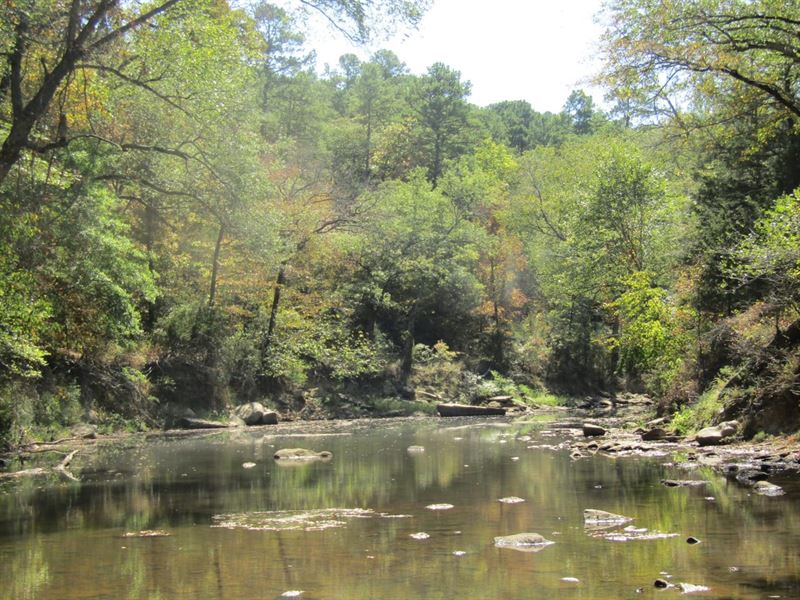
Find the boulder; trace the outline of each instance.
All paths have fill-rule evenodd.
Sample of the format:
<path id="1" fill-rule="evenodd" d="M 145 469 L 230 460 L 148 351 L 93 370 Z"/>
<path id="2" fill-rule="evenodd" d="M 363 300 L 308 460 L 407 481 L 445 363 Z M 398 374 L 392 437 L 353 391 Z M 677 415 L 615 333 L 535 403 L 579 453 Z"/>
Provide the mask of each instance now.
<path id="1" fill-rule="evenodd" d="M 590 423 L 585 423 L 582 425 L 583 433 L 584 437 L 591 437 L 602 436 L 606 434 L 606 430 L 601 426 L 596 424 Z"/>
<path id="2" fill-rule="evenodd" d="M 696 434 L 695 438 L 700 446 L 718 445 L 724 440 L 732 436 L 736 433 L 738 426 L 737 421 L 728 421 L 715 426 L 705 428 Z"/>
<path id="3" fill-rule="evenodd" d="M 249 426 L 265 424 L 277 424 L 277 412 L 267 410 L 260 402 L 250 402 L 238 406 L 234 411 L 236 416 L 244 421 L 245 424 Z"/>

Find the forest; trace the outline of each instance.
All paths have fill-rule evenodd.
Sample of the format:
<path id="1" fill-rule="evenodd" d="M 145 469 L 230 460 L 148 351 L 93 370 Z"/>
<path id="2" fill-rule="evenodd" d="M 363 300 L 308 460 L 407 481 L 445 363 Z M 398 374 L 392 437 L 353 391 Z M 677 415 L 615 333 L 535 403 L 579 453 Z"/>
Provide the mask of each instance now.
<path id="1" fill-rule="evenodd" d="M 534 404 L 599 394 L 645 393 L 686 432 L 720 418 L 742 418 L 746 437 L 795 432 L 800 425 L 800 6 L 787 0 L 608 0 L 602 12 L 603 102 L 576 88 L 559 113 L 539 112 L 526 101 L 512 99 L 483 107 L 470 103 L 470 81 L 441 61 L 414 75 L 394 52 L 378 49 L 366 62 L 349 53 L 321 73 L 304 35 L 308 14 L 322 15 L 337 33 L 362 44 L 390 28 L 416 26 L 429 7 L 426 0 L 299 0 L 279 5 L 261 1 L 241 5 L 222 0 L 15 0 L 0 7 L 0 445 L 8 448 L 87 420 L 109 430 L 159 427 L 180 409 L 219 416 L 238 403 L 255 400 L 297 417 L 409 414 L 425 409 L 419 395 L 466 400 L 504 392 Z"/>

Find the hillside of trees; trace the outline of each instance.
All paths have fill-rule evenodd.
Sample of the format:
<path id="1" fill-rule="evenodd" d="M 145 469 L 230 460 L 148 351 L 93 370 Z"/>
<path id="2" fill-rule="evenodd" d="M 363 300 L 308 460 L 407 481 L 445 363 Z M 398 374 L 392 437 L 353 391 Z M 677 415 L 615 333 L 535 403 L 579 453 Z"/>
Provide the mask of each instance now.
<path id="1" fill-rule="evenodd" d="M 379 403 L 420 390 L 450 398 L 483 388 L 526 394 L 648 393 L 686 430 L 716 418 L 743 418 L 746 435 L 796 431 L 800 418 L 800 5 L 782 0 L 686 0 L 665 4 L 651 0 L 609 0 L 604 11 L 604 110 L 582 90 L 573 91 L 558 114 L 537 111 L 526 101 L 510 100 L 481 108 L 469 102 L 470 84 L 455 70 L 437 61 L 417 76 L 392 51 L 378 50 L 366 61 L 347 54 L 321 74 L 304 37 L 304 13 L 323 13 L 341 34 L 363 42 L 383 26 L 415 26 L 428 2 L 302 0 L 287 8 L 262 2 L 235 9 L 225 0 L 116 1 L 112 0 L 20 0 L 0 6 L 0 441 L 4 446 L 87 419 L 109 427 L 158 427 L 177 406 L 211 412 L 254 399 L 303 416 L 322 406 L 332 415 L 343 398 L 364 397 L 366 415 Z"/>

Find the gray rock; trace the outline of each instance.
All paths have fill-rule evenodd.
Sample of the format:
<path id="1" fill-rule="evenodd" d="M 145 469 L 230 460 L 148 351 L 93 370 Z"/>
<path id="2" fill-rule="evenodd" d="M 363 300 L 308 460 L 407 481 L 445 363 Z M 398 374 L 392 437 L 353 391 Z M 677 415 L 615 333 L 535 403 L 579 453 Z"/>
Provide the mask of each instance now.
<path id="1" fill-rule="evenodd" d="M 700 446 L 706 446 L 717 445 L 727 438 L 731 437 L 736 433 L 738 426 L 737 421 L 729 421 L 716 426 L 705 428 L 698 432 L 695 438 Z"/>
<path id="2" fill-rule="evenodd" d="M 245 424 L 249 426 L 261 424 L 262 418 L 266 410 L 262 404 L 257 402 L 251 402 L 238 406 L 235 410 L 235 415 L 243 420 Z"/>
<path id="3" fill-rule="evenodd" d="M 602 436 L 606 434 L 606 430 L 601 426 L 596 424 L 590 423 L 584 423 L 582 427 L 583 431 L 583 435 L 586 437 L 591 437 Z"/>
<path id="4" fill-rule="evenodd" d="M 754 491 L 760 495 L 771 496 L 777 496 L 782 495 L 786 492 L 779 486 L 766 481 L 757 481 L 753 487 Z"/>

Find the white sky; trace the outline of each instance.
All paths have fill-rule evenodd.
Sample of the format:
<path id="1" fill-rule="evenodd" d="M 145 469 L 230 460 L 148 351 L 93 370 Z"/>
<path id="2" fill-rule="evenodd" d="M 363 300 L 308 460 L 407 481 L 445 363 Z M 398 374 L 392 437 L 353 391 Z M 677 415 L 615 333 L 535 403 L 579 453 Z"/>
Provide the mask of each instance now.
<path id="1" fill-rule="evenodd" d="M 596 102 L 602 102 L 602 91 L 591 88 L 587 79 L 597 71 L 597 44 L 602 28 L 593 21 L 601 6 L 601 0 L 493 0 L 489 2 L 474 0 L 434 0 L 434 5 L 424 18 L 418 31 L 386 41 L 376 43 L 368 50 L 355 48 L 329 29 L 308 36 L 309 45 L 317 49 L 320 72 L 326 63 L 336 67 L 340 55 L 351 52 L 365 59 L 377 48 L 390 48 L 416 74 L 422 74 L 433 62 L 442 62 L 461 72 L 462 79 L 472 82 L 471 102 L 482 106 L 503 100 L 528 100 L 535 110 L 559 112 L 572 89 L 581 88 L 592 94 Z"/>

